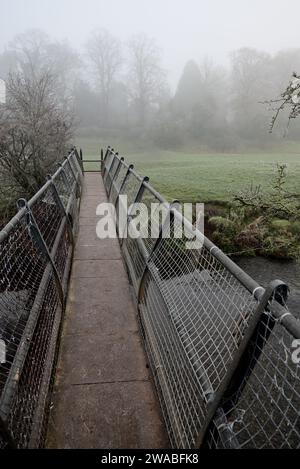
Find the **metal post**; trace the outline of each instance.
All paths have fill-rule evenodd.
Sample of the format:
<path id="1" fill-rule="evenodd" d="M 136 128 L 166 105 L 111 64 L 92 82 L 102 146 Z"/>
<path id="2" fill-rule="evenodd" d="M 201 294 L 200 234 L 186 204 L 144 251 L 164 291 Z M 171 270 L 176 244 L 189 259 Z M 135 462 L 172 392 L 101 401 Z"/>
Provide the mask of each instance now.
<path id="1" fill-rule="evenodd" d="M 258 323 L 257 324 L 247 347 L 247 351 L 242 356 L 236 369 L 235 370 L 225 394 L 222 399 L 226 404 L 222 406 L 226 412 L 226 415 L 230 414 L 233 409 L 234 404 L 238 401 L 241 395 L 253 368 L 261 355 L 263 348 L 269 337 L 275 325 L 276 320 L 275 320 L 269 307 L 270 300 L 274 300 L 282 305 L 286 303 L 289 289 L 282 281 L 276 280 L 269 284 L 261 300 L 259 305 L 263 302 L 265 298 L 269 297 L 269 302 L 265 303 L 265 308 Z M 230 403 L 227 397 L 230 393 Z"/>
<path id="2" fill-rule="evenodd" d="M 105 165 L 106 161 L 109 154 L 110 154 L 111 150 L 110 146 L 108 146 L 105 153 L 103 161 L 103 165 L 102 176 L 103 180 L 104 180 L 105 168 L 106 170 Z"/>
<path id="3" fill-rule="evenodd" d="M 100 155 L 100 170 L 102 173 L 103 169 L 103 161 L 104 163 L 103 154 L 103 148 L 101 148 Z"/>
<path id="4" fill-rule="evenodd" d="M 82 168 L 82 172 L 84 173 L 84 169 L 83 156 L 83 152 L 81 148 L 80 147 L 80 152 L 79 154 Z"/>
<path id="5" fill-rule="evenodd" d="M 48 175 L 47 178 L 51 183 L 51 185 L 50 185 L 53 195 L 54 198 L 64 218 L 65 216 L 65 219 L 66 217 L 68 234 L 69 234 L 72 245 L 73 247 L 75 244 L 74 237 L 73 233 L 72 224 L 63 204 L 54 181 L 51 175 Z"/>
<path id="6" fill-rule="evenodd" d="M 108 199 L 109 199 L 113 184 L 114 181 L 118 174 L 121 167 L 122 163 L 124 160 L 124 159 L 122 156 L 119 160 L 119 162 L 115 172 L 111 179 L 111 182 L 110 187 L 108 193 Z"/>
<path id="7" fill-rule="evenodd" d="M 120 186 L 115 202 L 114 206 L 115 206 L 117 216 L 116 219 L 116 226 L 118 234 L 119 237 L 118 217 L 119 212 L 118 207 L 119 197 L 131 172 L 131 171 L 134 167 L 134 165 L 132 163 L 130 166 L 129 164 L 127 171 L 123 180 Z"/>
<path id="8" fill-rule="evenodd" d="M 108 144 L 108 146 L 105 153 L 103 161 L 105 162 L 106 159 L 108 155 L 111 150 L 111 148 Z M 103 149 L 102 150 L 103 152 Z"/>
<path id="9" fill-rule="evenodd" d="M 79 195 L 81 190 L 83 178 L 84 176 L 82 167 L 80 163 L 81 161 L 78 154 L 76 147 L 74 147 L 73 154 L 72 152 L 69 156 L 69 160 L 74 154 L 75 158 L 71 161 L 75 164 L 74 165 L 78 170 L 76 177 L 78 179 L 78 183 Z"/>
<path id="10" fill-rule="evenodd" d="M 128 210 L 127 217 L 127 228 L 130 222 L 130 218 L 132 217 L 132 212 L 136 204 L 140 202 L 143 196 L 144 190 L 145 190 L 144 183 L 148 183 L 149 181 L 149 177 L 145 176 L 141 181 L 140 186 L 138 190 L 135 198 Z M 120 245 L 124 244 L 123 243 L 124 237 L 120 238 Z M 125 226 L 124 233 L 126 228 Z"/>
<path id="11" fill-rule="evenodd" d="M 71 194 L 72 190 L 72 188 L 68 179 L 64 168 L 62 164 L 60 162 L 58 165 L 61 170 L 61 173 L 63 178 L 66 185 L 69 189 L 69 193 Z"/>
<path id="12" fill-rule="evenodd" d="M 70 162 L 69 158 L 71 154 L 71 153 L 67 156 L 69 157 L 65 157 L 65 159 L 68 164 L 70 168 L 70 170 L 75 181 L 77 182 L 77 180 L 76 175 L 72 166 Z"/>
<path id="13" fill-rule="evenodd" d="M 65 159 L 67 162 L 69 166 L 75 182 L 76 184 L 76 197 L 78 198 L 80 195 L 80 190 L 79 185 L 77 179 L 77 177 L 73 169 L 69 159 L 70 156 L 69 154 L 69 157 L 65 157 Z"/>
<path id="14" fill-rule="evenodd" d="M 117 197 L 115 203 L 115 208 L 118 202 L 119 196 L 121 193 L 129 176 L 131 172 L 134 168 L 134 165 L 132 164 L 131 163 L 128 167 L 127 171 L 123 180 L 120 186 Z"/>
<path id="15" fill-rule="evenodd" d="M 149 181 L 149 177 L 145 176 L 141 181 L 140 186 L 138 190 L 135 198 L 132 204 L 131 205 L 131 211 L 129 207 L 128 216 L 128 218 L 131 217 L 131 212 L 133 211 L 134 207 L 134 205 L 140 202 L 143 196 L 143 195 L 145 188 L 144 183 L 148 183 Z"/>
<path id="16" fill-rule="evenodd" d="M 226 401 L 226 397 L 236 393 L 240 394 L 240 387 L 242 383 L 246 384 L 246 378 L 250 375 L 249 365 L 256 362 L 261 352 L 261 346 L 258 347 L 254 339 L 260 331 L 261 326 L 265 329 L 267 319 L 274 321 L 271 317 L 266 315 L 269 304 L 274 298 L 277 299 L 279 292 L 287 297 L 288 287 L 282 281 L 276 280 L 269 284 L 260 299 L 257 307 L 249 321 L 249 324 L 233 358 L 230 368 L 227 372 L 216 393 L 209 398 L 208 407 L 208 412 L 206 420 L 197 438 L 196 445 L 196 449 L 204 444 L 207 432 L 210 426 L 213 425 L 213 421 L 217 416 L 220 409 L 224 410 L 221 403 Z M 270 330 L 274 326 L 271 323 Z"/>
<path id="17" fill-rule="evenodd" d="M 159 245 L 163 238 L 163 235 L 164 229 L 167 224 L 167 223 L 171 224 L 171 219 L 172 215 L 174 218 L 173 212 L 170 210 L 180 203 L 179 202 L 178 200 L 173 200 L 175 201 L 172 201 L 168 208 L 168 212 L 165 219 L 163 223 L 160 223 L 159 231 L 158 236 L 153 245 L 151 250 L 145 263 L 144 269 L 142 273 L 138 289 L 137 299 L 138 305 L 140 304 L 144 286 L 147 271 L 149 270 L 149 263 L 151 260 L 153 256 L 155 251 Z"/>
<path id="18" fill-rule="evenodd" d="M 105 163 L 109 150 L 110 152 L 110 146 L 108 146 L 106 150 L 105 154 L 102 161 L 101 162 L 101 169 L 102 179 L 104 176 L 105 167 Z M 103 154 L 103 150 L 101 147 L 101 151 L 100 152 L 102 156 Z"/>
<path id="19" fill-rule="evenodd" d="M 112 162 L 110 166 L 109 171 L 106 175 L 105 183 L 107 180 L 108 176 L 110 177 L 110 181 L 108 181 L 107 189 L 106 191 L 108 199 L 109 197 L 110 191 L 112 183 L 114 176 L 113 169 L 116 161 L 117 162 L 119 159 L 119 153 L 115 153 L 115 155 L 113 158 Z"/>
<path id="20" fill-rule="evenodd" d="M 27 213 L 27 222 L 30 234 L 37 247 L 41 253 L 51 265 L 61 304 L 63 310 L 65 305 L 63 289 L 59 275 L 53 259 L 49 251 L 45 241 L 40 231 L 34 216 L 26 200 L 24 199 L 18 199 L 18 206 L 20 209 L 24 207 Z"/>
<path id="21" fill-rule="evenodd" d="M 114 153 L 114 149 L 109 147 L 108 148 L 104 159 L 103 176 L 102 174 L 103 181 L 105 181 L 106 175 L 108 169 L 106 165 L 107 160 L 109 155 L 113 153 Z"/>
<path id="22" fill-rule="evenodd" d="M 118 158 L 118 152 L 114 153 L 112 158 L 110 162 L 108 167 L 107 168 L 104 176 L 103 179 L 106 192 L 108 193 L 107 189 L 106 188 L 106 182 L 107 178 L 110 173 L 111 169 L 116 158 Z"/>
<path id="23" fill-rule="evenodd" d="M 82 151 L 80 148 L 80 156 L 76 147 L 75 146 L 73 150 L 76 157 L 77 162 L 81 170 L 82 176 L 84 172 L 83 166 L 82 155 Z"/>

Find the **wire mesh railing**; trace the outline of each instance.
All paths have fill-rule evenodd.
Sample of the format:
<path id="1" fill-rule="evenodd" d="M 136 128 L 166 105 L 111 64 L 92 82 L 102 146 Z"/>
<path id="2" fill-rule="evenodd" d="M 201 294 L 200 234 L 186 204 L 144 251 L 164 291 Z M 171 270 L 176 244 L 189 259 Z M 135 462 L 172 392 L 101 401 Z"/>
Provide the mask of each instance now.
<path id="1" fill-rule="evenodd" d="M 178 448 L 296 448 L 300 446 L 300 364 L 292 360 L 292 344 L 295 339 L 300 339 L 300 323 L 286 307 L 288 288 L 283 282 L 274 281 L 265 290 L 183 217 L 176 202 L 170 204 L 149 185 L 148 178 L 142 178 L 116 153 L 109 146 L 102 161 L 102 176 L 109 200 L 114 204 L 118 216 L 122 194 L 128 197 L 127 228 L 132 230 L 132 203 L 141 202 L 147 207 L 154 202 L 157 216 L 140 215 L 140 229 L 138 235 L 124 237 L 116 216 L 116 225 L 122 251 L 135 294 L 141 329 L 166 425 L 172 446 Z M 193 249 L 187 249 L 187 242 L 192 238 L 201 242 Z"/>
<path id="2" fill-rule="evenodd" d="M 29 202 L 21 198 L 18 203 L 19 211 L 15 216 L 0 232 L 0 341 L 2 349 L 0 368 L 0 448 L 12 447 L 17 448 L 36 448 L 42 445 L 45 434 L 49 401 L 49 393 L 56 356 L 58 335 L 65 303 L 75 235 L 77 230 L 79 205 L 82 182 L 82 165 L 77 150 L 73 149 L 53 176 L 49 176 L 45 184 Z"/>

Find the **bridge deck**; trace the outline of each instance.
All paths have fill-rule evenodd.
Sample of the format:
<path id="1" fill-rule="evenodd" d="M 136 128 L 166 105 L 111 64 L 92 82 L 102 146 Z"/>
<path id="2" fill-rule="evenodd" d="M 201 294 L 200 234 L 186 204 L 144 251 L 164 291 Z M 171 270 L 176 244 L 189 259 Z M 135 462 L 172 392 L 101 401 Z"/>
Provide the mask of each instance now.
<path id="1" fill-rule="evenodd" d="M 53 448 L 163 448 L 168 446 L 167 439 L 157 400 L 147 367 L 146 359 L 140 338 L 135 310 L 130 297 L 130 289 L 117 240 L 99 240 L 96 235 L 96 205 L 107 200 L 100 173 L 87 173 L 81 206 L 79 235 L 77 241 L 71 277 L 69 296 L 63 330 L 52 408 L 50 415 L 47 446 Z"/>

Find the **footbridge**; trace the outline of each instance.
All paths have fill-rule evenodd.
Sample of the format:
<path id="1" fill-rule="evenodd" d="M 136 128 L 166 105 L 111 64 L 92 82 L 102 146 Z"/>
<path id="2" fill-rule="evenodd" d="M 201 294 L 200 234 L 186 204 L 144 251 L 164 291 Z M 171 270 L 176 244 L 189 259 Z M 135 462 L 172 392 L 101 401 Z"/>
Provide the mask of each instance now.
<path id="1" fill-rule="evenodd" d="M 113 149 L 108 147 L 99 159 L 97 172 L 87 172 L 82 154 L 74 148 L 55 173 L 32 199 L 18 201 L 18 212 L 0 233 L 0 448 L 221 448 L 298 448 L 300 443 L 300 372 L 299 355 L 300 323 L 287 307 L 288 286 L 276 279 L 264 288 L 242 270 L 184 217 L 177 202 L 169 203 Z M 102 202 L 110 202 L 119 215 L 125 194 L 128 205 L 124 224 L 116 217 L 116 238 L 97 237 L 96 227 L 101 217 L 97 208 Z M 147 209 L 154 203 L 157 216 L 149 218 L 145 212 L 140 213 L 138 234 L 135 222 L 136 202 L 142 202 Z"/>

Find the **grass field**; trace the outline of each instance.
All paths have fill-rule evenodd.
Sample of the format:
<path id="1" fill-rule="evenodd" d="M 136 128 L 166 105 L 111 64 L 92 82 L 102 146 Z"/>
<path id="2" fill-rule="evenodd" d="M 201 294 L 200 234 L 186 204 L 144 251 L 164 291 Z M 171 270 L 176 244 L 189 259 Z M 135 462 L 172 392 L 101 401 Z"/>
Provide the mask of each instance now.
<path id="1" fill-rule="evenodd" d="M 291 149 L 270 153 L 216 154 L 211 153 L 199 154 L 154 149 L 136 151 L 132 145 L 117 141 L 113 143 L 129 163 L 133 163 L 140 174 L 149 176 L 151 185 L 169 199 L 176 198 L 183 202 L 195 202 L 230 201 L 233 193 L 252 184 L 268 188 L 274 176 L 277 162 L 287 164 L 288 170 L 288 189 L 299 192 L 300 184 L 300 146 L 293 145 Z M 104 149 L 109 142 L 104 142 L 94 138 L 77 138 L 76 144 L 83 149 L 85 159 L 99 159 L 101 145 Z M 86 163 L 86 168 L 95 169 L 95 165 Z"/>

